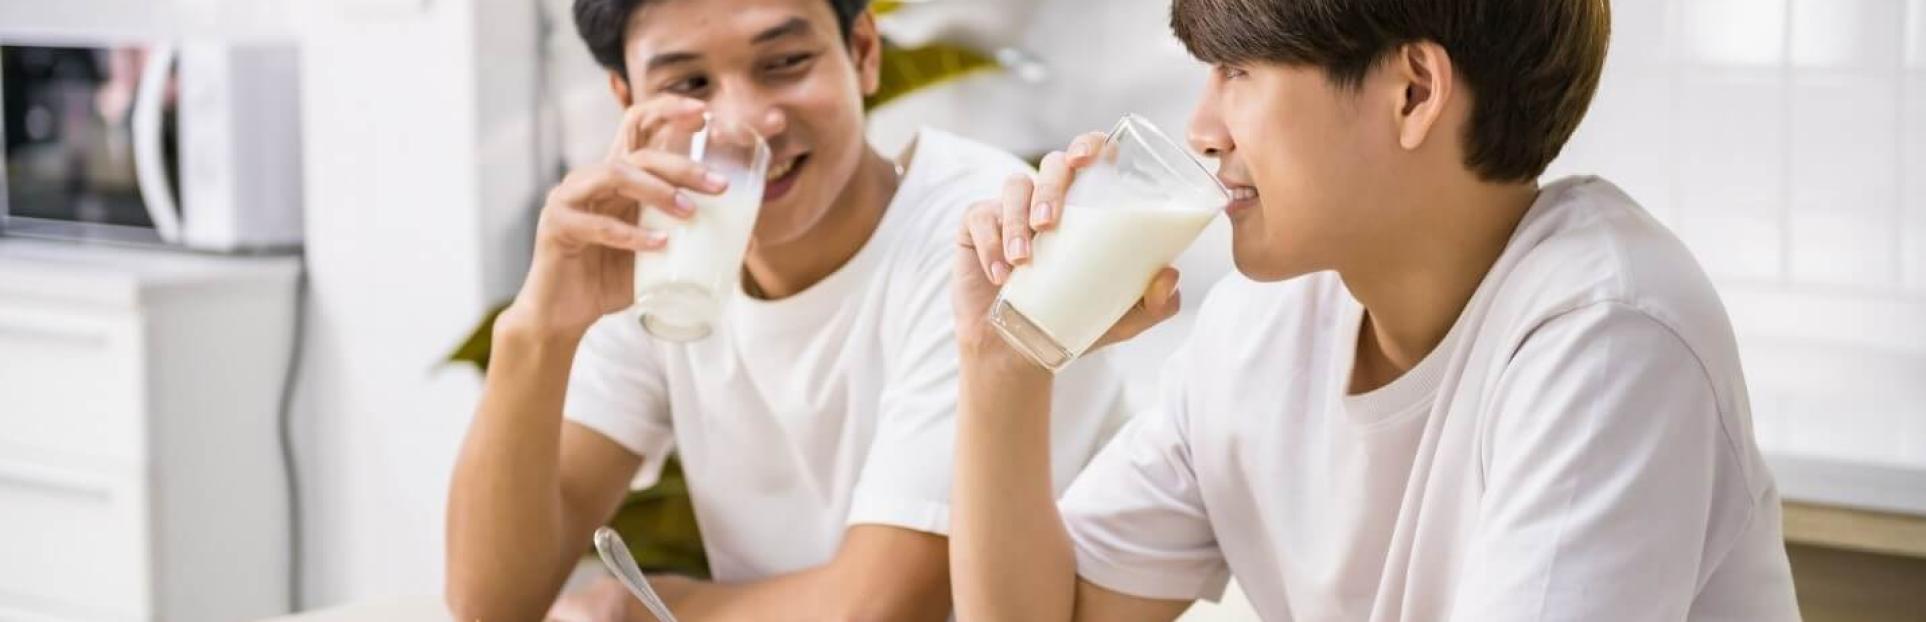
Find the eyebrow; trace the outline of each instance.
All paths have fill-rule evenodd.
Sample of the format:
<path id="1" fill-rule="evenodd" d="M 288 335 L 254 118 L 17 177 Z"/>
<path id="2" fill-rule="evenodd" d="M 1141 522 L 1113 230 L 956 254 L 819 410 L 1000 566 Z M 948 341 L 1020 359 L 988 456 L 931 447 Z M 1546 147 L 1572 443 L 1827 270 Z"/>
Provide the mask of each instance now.
<path id="1" fill-rule="evenodd" d="M 771 41 L 805 34 L 810 28 L 809 22 L 801 17 L 792 17 L 779 24 L 764 30 L 751 39 L 751 45 L 758 45 Z M 645 65 L 645 71 L 651 71 L 673 65 L 691 62 L 700 59 L 700 54 L 688 52 L 667 52 L 650 57 Z"/>
<path id="2" fill-rule="evenodd" d="M 698 59 L 700 55 L 687 52 L 670 52 L 651 56 L 645 66 L 645 71 L 653 71 L 667 66 L 690 62 Z"/>
<path id="3" fill-rule="evenodd" d="M 763 31 L 752 39 L 751 44 L 759 44 L 786 37 L 804 34 L 810 29 L 807 21 L 800 17 L 791 17 L 782 23 Z"/>

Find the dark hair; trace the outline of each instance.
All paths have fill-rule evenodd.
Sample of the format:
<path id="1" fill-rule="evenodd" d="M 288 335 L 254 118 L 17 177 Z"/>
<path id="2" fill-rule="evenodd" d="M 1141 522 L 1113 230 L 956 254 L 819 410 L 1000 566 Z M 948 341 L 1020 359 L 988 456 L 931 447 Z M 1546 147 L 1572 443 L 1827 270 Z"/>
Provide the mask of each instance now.
<path id="1" fill-rule="evenodd" d="M 1539 176 L 1560 151 L 1581 120 L 1596 89 L 1608 45 L 1610 25 L 1609 0 L 1174 0 L 1170 26 L 1195 57 L 1210 63 L 1269 62 L 1320 67 L 1336 85 L 1355 89 L 1374 65 L 1402 44 L 1429 40 L 1443 46 L 1474 99 L 1466 137 L 1466 166 L 1487 181 L 1525 181 Z"/>
<path id="2" fill-rule="evenodd" d="M 579 34 L 598 63 L 605 68 L 618 72 L 626 78 L 626 64 L 624 58 L 624 47 L 627 25 L 633 13 L 647 3 L 661 0 L 575 0 L 573 7 L 574 20 Z M 848 40 L 851 24 L 867 7 L 869 0 L 828 0 L 837 17 L 840 33 L 844 39 Z"/>

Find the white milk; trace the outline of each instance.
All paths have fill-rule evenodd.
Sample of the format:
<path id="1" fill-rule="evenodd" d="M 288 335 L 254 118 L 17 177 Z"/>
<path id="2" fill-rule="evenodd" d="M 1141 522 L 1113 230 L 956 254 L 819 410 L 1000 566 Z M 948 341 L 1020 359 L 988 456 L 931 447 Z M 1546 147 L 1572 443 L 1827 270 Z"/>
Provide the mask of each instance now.
<path id="1" fill-rule="evenodd" d="M 762 181 L 731 174 L 730 187 L 720 196 L 684 191 L 695 207 L 693 217 L 683 221 L 651 208 L 644 208 L 642 226 L 668 234 L 666 247 L 659 251 L 638 253 L 635 266 L 635 294 L 646 325 L 655 333 L 659 322 L 670 324 L 671 332 L 678 329 L 691 331 L 684 339 L 694 339 L 706 334 L 717 316 L 721 304 L 740 284 L 740 271 L 762 199 Z"/>
<path id="2" fill-rule="evenodd" d="M 1168 205 L 1080 205 L 1074 199 L 1064 208 L 1055 229 L 1041 233 L 1034 240 L 1031 262 L 1016 269 L 1001 290 L 1001 298 L 1044 332 L 1073 358 L 1082 354 L 1139 300 L 1157 271 L 1172 262 L 1205 228 L 1217 211 Z"/>

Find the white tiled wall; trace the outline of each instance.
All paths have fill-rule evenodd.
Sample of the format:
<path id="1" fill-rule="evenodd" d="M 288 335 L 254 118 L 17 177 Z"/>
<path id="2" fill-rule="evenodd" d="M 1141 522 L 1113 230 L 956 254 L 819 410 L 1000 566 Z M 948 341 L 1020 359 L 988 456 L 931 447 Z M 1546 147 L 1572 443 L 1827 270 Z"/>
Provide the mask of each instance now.
<path id="1" fill-rule="evenodd" d="M 1771 451 L 1926 467 L 1926 0 L 1615 0 L 1612 53 L 1593 109 L 1551 174 L 1599 173 L 1621 184 L 1684 239 L 1720 286 L 1740 337 L 1761 441 Z"/>
<path id="2" fill-rule="evenodd" d="M 1901 150 L 1905 160 L 1900 177 L 1903 203 L 1906 207 L 1904 230 L 1902 241 L 1903 272 L 1907 286 L 1916 291 L 1926 289 L 1926 0 L 1909 0 L 1906 23 L 1905 60 L 1902 70 L 1901 121 L 1903 134 Z"/>

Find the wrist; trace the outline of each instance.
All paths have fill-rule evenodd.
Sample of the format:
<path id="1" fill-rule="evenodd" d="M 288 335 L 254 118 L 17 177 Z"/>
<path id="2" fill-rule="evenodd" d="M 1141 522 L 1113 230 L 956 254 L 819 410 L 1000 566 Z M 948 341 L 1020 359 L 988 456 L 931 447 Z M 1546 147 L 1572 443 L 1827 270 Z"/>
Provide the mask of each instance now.
<path id="1" fill-rule="evenodd" d="M 686 599 L 699 583 L 695 580 L 681 575 L 666 573 L 645 575 L 649 586 L 656 594 L 672 611 L 686 608 Z M 639 601 L 630 598 L 639 609 L 646 611 Z"/>
<path id="2" fill-rule="evenodd" d="M 574 350 L 587 331 L 588 327 L 556 322 L 539 314 L 517 302 L 510 305 L 497 317 L 492 330 L 493 345 L 491 361 L 503 354 L 513 354 L 519 356 L 538 356 L 560 353 L 572 357 Z"/>
<path id="3" fill-rule="evenodd" d="M 1002 342 L 1000 338 L 991 338 L 997 343 L 978 348 L 963 348 L 959 355 L 962 375 L 972 384 L 1014 388 L 1047 388 L 1053 383 L 1054 374 Z"/>

